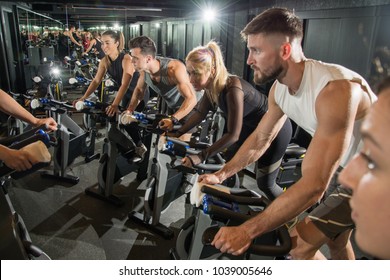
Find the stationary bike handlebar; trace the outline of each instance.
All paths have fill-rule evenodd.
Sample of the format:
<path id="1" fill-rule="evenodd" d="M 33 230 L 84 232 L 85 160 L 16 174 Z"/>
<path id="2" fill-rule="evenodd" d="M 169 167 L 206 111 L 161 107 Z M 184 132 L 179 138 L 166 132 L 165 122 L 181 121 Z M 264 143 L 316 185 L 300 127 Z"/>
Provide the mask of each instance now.
<path id="1" fill-rule="evenodd" d="M 98 111 L 102 113 L 105 112 L 106 108 L 110 106 L 111 105 L 110 103 L 97 101 L 83 100 L 85 101 L 80 101 L 76 102 L 75 107 L 77 111 L 85 113 L 95 112 Z M 121 112 L 125 112 L 125 108 L 119 105 L 117 109 Z M 124 124 L 125 125 L 127 123 L 122 123 L 122 121 L 120 119 L 120 124 Z"/>
<path id="2" fill-rule="evenodd" d="M 27 131 L 21 134 L 13 136 L 8 137 L 0 140 L 0 145 L 1 145 L 9 147 L 12 145 L 15 145 L 24 141 L 27 141 L 27 139 L 33 136 L 39 132 L 39 131 L 43 131 L 47 130 L 47 129 L 46 125 L 42 125 L 40 126 L 35 128 Z M 43 142 L 46 144 L 46 143 L 44 140 Z M 30 142 L 31 143 L 35 141 Z"/>
<path id="3" fill-rule="evenodd" d="M 290 251 L 292 246 L 291 239 L 286 226 L 281 227 L 276 229 L 275 232 L 280 243 L 280 245 L 271 245 L 253 244 L 249 247 L 247 251 L 253 254 L 265 256 L 282 256 L 288 254 Z M 204 232 L 202 238 L 202 243 L 205 245 L 210 245 L 215 236 L 220 228 L 218 227 L 208 227 Z M 244 222 L 244 220 L 241 221 Z"/>
<path id="4" fill-rule="evenodd" d="M 205 185 L 201 187 L 201 191 L 206 194 L 208 194 L 222 199 L 231 202 L 233 202 L 244 205 L 261 206 L 265 207 L 271 203 L 266 197 L 258 195 L 258 194 L 250 190 L 244 189 L 229 189 L 229 193 L 220 191 L 218 189 L 214 188 Z"/>
<path id="5" fill-rule="evenodd" d="M 206 144 L 199 144 L 189 143 L 179 140 L 181 139 L 170 137 L 166 137 L 167 142 L 171 142 L 177 147 L 178 145 L 182 156 L 191 155 L 195 155 L 199 153 L 201 151 L 196 149 L 196 147 L 202 147 Z M 194 166 L 194 168 L 206 171 L 216 171 L 220 170 L 225 162 L 223 158 L 222 158 L 220 154 L 217 154 L 214 158 L 216 159 L 217 163 L 201 163 Z"/>
<path id="6" fill-rule="evenodd" d="M 9 148 L 14 149 L 19 149 L 33 143 L 38 141 L 42 141 L 46 146 L 46 147 L 50 147 L 53 142 L 56 142 L 56 140 L 41 129 L 34 129 L 22 134 L 17 137 L 12 137 L 13 142 L 7 141 L 6 143 Z M 3 164 L 0 168 L 0 177 L 12 174 L 12 177 L 15 179 L 20 178 L 31 173 L 32 172 L 41 168 L 49 164 L 46 162 L 41 162 L 34 165 L 31 169 L 24 171 L 16 171 Z"/>
<path id="7" fill-rule="evenodd" d="M 270 245 L 252 244 L 248 250 L 251 253 L 259 255 L 276 256 L 286 255 L 291 249 L 291 239 L 287 227 L 284 225 L 276 229 L 275 232 L 280 244 L 278 245 Z M 235 202 L 239 204 L 265 206 L 269 204 L 268 199 L 258 195 L 253 197 L 249 194 L 254 194 L 254 192 L 244 192 L 233 194 L 216 190 L 216 189 L 205 186 L 203 186 L 201 190 L 205 193 L 221 198 L 225 201 Z M 232 220 L 239 223 L 243 223 L 253 217 L 253 215 L 248 215 L 228 209 L 222 207 L 215 204 L 211 204 L 207 206 L 207 214 L 221 219 Z M 202 237 L 202 241 L 205 245 L 209 245 L 214 238 L 220 227 L 211 227 L 206 229 Z"/>
<path id="8" fill-rule="evenodd" d="M 160 121 L 165 118 L 169 118 L 170 117 L 166 115 L 153 112 L 141 112 L 143 113 L 137 112 L 133 112 L 133 114 L 123 114 L 120 121 L 122 125 L 127 125 L 131 123 L 136 122 L 145 126 L 147 130 L 153 133 L 159 134 L 163 134 L 167 131 L 161 129 L 159 125 Z M 173 126 L 173 130 L 177 130 L 181 128 L 182 124 L 178 124 Z"/>
<path id="9" fill-rule="evenodd" d="M 74 109 L 73 108 L 73 106 L 67 102 L 65 101 L 59 101 L 54 99 L 44 98 L 37 98 L 39 99 L 34 99 L 31 101 L 31 105 L 30 105 L 32 109 L 36 109 L 42 107 L 48 106 L 52 106 L 58 108 Z"/>
<path id="10" fill-rule="evenodd" d="M 9 94 L 12 95 L 13 98 L 16 99 L 20 97 L 22 97 L 26 99 L 30 99 L 31 100 L 33 96 L 34 95 L 28 94 L 30 93 L 29 91 L 25 94 L 21 93 L 17 93 L 10 91 L 9 90 Z"/>

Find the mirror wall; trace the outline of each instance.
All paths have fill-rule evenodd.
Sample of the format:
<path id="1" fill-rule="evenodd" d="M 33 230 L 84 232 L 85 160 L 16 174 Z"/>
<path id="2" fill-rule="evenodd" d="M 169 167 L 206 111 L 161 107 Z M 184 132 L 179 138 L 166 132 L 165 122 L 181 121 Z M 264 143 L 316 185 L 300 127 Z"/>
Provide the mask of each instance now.
<path id="1" fill-rule="evenodd" d="M 33 51 L 28 49 L 39 47 L 53 47 L 53 57 L 47 58 L 50 60 L 54 60 L 56 50 L 58 35 L 63 30 L 64 26 L 61 22 L 41 14 L 36 13 L 32 11 L 19 7 L 18 6 L 17 10 L 20 38 L 21 47 L 23 51 L 24 57 L 24 64 L 29 64 L 36 65 L 41 62 L 41 57 L 33 57 Z"/>

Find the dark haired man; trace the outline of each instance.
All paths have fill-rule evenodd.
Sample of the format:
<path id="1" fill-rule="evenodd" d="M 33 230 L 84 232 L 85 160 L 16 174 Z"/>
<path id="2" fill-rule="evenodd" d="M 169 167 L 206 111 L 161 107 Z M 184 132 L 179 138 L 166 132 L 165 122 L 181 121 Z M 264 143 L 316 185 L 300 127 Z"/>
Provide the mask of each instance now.
<path id="1" fill-rule="evenodd" d="M 238 227 L 224 227 L 217 233 L 212 244 L 221 250 L 235 255 L 242 254 L 249 246 L 254 238 L 274 229 L 289 221 L 319 201 L 327 190 L 337 180 L 333 176 L 344 167 L 361 145 L 360 125 L 369 108 L 376 98 L 366 82 L 359 74 L 339 65 L 323 63 L 305 57 L 301 45 L 303 36 L 302 21 L 293 13 L 287 9 L 273 8 L 265 11 L 254 18 L 241 33 L 246 40 L 249 51 L 247 62 L 254 71 L 254 81 L 259 84 L 276 79 L 270 91 L 268 102 L 268 111 L 264 116 L 256 129 L 242 146 L 233 159 L 218 172 L 201 176 L 200 181 L 206 183 L 219 183 L 262 156 L 288 117 L 313 136 L 302 165 L 302 177 L 285 192 L 273 201 L 270 206 L 261 213 Z M 354 259 L 354 253 L 349 239 L 353 226 L 349 204 L 350 191 L 340 186 L 335 186 L 335 190 L 305 218 L 296 225 L 290 233 L 293 241 L 292 257 L 296 259 L 319 259 L 324 258 L 319 249 L 324 243 L 329 246 L 332 259 Z"/>
<path id="2" fill-rule="evenodd" d="M 150 38 L 146 36 L 142 36 L 131 39 L 129 43 L 130 51 L 135 69 L 139 71 L 140 75 L 127 110 L 131 113 L 135 110 L 139 102 L 143 100 L 146 88 L 149 87 L 162 97 L 168 107 L 171 117 L 161 121 L 160 126 L 162 129 L 171 130 L 174 124 L 182 120 L 190 113 L 197 103 L 196 95 L 188 77 L 185 66 L 180 60 L 156 56 L 157 51 L 154 41 Z"/>

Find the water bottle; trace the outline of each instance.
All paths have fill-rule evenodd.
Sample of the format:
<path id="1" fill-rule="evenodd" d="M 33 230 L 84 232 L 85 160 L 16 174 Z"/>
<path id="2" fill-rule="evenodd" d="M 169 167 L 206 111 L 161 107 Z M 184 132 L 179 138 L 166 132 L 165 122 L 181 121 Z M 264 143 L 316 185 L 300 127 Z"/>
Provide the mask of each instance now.
<path id="1" fill-rule="evenodd" d="M 136 122 L 139 120 L 136 117 L 130 114 L 122 114 L 120 118 L 120 123 L 124 125 L 127 125 L 134 122 Z"/>
<path id="2" fill-rule="evenodd" d="M 204 214 L 208 214 L 209 207 L 210 205 L 214 205 L 230 210 L 237 212 L 239 211 L 239 208 L 237 204 L 232 202 L 225 202 L 218 199 L 207 194 L 206 193 L 202 200 Z"/>
<path id="3" fill-rule="evenodd" d="M 168 154 L 175 156 L 184 157 L 186 154 L 187 150 L 189 147 L 190 146 L 185 146 L 178 144 L 176 144 L 172 141 L 167 141 L 164 146 L 163 151 Z"/>
<path id="4" fill-rule="evenodd" d="M 148 120 L 146 119 L 146 115 L 142 113 L 137 113 L 136 112 L 135 117 L 139 122 L 144 124 L 148 124 Z"/>
<path id="5" fill-rule="evenodd" d="M 75 105 L 76 110 L 79 111 L 83 110 L 85 108 L 91 108 L 95 107 L 95 103 L 91 101 L 87 100 L 83 101 L 78 101 Z"/>
<path id="6" fill-rule="evenodd" d="M 36 99 L 33 99 L 30 104 L 30 106 L 32 109 L 36 109 L 43 106 L 44 104 L 48 104 L 49 103 L 49 99 L 45 98 L 40 98 Z"/>

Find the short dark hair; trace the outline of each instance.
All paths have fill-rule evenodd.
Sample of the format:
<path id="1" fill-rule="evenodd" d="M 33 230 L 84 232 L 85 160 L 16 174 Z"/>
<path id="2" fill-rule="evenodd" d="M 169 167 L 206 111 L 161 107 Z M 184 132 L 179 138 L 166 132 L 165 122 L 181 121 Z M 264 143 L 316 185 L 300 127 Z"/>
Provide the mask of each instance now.
<path id="1" fill-rule="evenodd" d="M 258 15 L 247 24 L 245 28 L 241 32 L 241 36 L 246 40 L 248 35 L 251 35 L 263 33 L 267 35 L 270 34 L 277 34 L 277 33 L 289 36 L 292 38 L 302 39 L 303 35 L 303 27 L 302 20 L 291 11 L 287 9 L 283 8 L 270 8 Z"/>
<path id="2" fill-rule="evenodd" d="M 155 43 L 150 37 L 144 36 L 140 36 L 134 38 L 129 41 L 129 45 L 130 49 L 136 48 L 140 48 L 143 55 L 150 55 L 154 58 L 156 55 L 157 51 Z"/>

